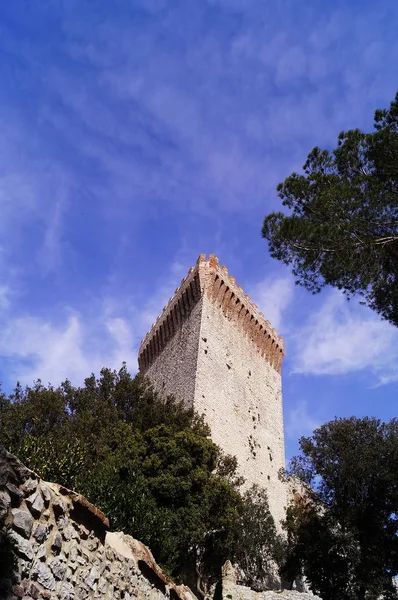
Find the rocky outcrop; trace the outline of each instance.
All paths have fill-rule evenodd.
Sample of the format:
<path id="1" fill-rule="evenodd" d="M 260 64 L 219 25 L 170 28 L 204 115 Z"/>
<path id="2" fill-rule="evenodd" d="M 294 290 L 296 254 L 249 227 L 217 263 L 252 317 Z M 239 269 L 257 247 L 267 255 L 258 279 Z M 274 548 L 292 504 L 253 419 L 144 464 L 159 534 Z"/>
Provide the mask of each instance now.
<path id="1" fill-rule="evenodd" d="M 24 467 L 18 459 L 0 447 L 0 600 L 35 600 L 39 599 L 60 600 L 82 600 L 96 598 L 111 600 L 130 600 L 134 598 L 150 600 L 197 600 L 187 586 L 178 586 L 168 579 L 156 563 L 149 549 L 141 543 L 129 536 L 118 532 L 110 532 L 108 519 L 83 497 L 56 484 L 44 482 L 35 473 Z"/>
<path id="2" fill-rule="evenodd" d="M 221 592 L 221 600 L 321 600 L 320 598 L 309 593 L 304 593 L 294 590 L 283 590 L 256 592 L 248 587 L 238 584 L 236 571 L 229 560 L 227 561 L 222 569 Z"/>

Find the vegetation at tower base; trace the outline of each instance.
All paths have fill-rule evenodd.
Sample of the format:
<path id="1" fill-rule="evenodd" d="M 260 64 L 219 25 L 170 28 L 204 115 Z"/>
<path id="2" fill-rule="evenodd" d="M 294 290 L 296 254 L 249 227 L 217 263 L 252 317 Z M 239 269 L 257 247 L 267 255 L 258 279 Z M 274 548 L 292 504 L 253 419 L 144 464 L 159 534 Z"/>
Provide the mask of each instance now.
<path id="1" fill-rule="evenodd" d="M 394 325 L 398 326 L 398 93 L 389 109 L 375 111 L 375 132 L 365 133 L 357 129 L 340 133 L 338 147 L 331 152 L 316 147 L 311 151 L 303 168 L 304 174 L 292 173 L 277 189 L 283 205 L 291 211 L 288 216 L 280 212 L 274 212 L 265 218 L 262 231 L 264 237 L 268 240 L 270 252 L 273 257 L 292 267 L 298 283 L 315 293 L 328 284 L 343 290 L 347 296 L 360 295 L 365 303 Z"/>
<path id="2" fill-rule="evenodd" d="M 175 577 L 187 576 L 195 568 L 195 579 L 205 573 L 210 583 L 226 559 L 241 560 L 243 545 L 254 534 L 261 541 L 262 568 L 278 556 L 278 539 L 265 495 L 259 489 L 245 495 L 240 494 L 241 481 L 236 474 L 236 459 L 223 454 L 217 445 L 211 441 L 209 428 L 193 410 L 187 410 L 170 397 L 163 401 L 141 376 L 131 378 L 124 365 L 120 371 L 102 370 L 99 378 L 89 376 L 82 387 L 74 387 L 67 380 L 57 388 L 42 385 L 40 381 L 24 389 L 18 384 L 12 396 L 0 395 L 0 443 L 45 480 L 54 481 L 84 495 L 110 518 L 112 528 L 123 530 L 148 545 L 161 565 Z M 260 563 L 257 545 L 253 543 L 245 551 L 244 560 Z M 254 513 L 265 517 L 260 533 L 255 530 Z"/>
<path id="3" fill-rule="evenodd" d="M 297 502 L 289 508 L 286 526 L 288 533 L 288 557 L 285 567 L 285 578 L 292 579 L 299 573 L 305 573 L 313 591 L 321 596 L 323 600 L 355 600 L 398 599 L 398 589 L 394 583 L 398 568 L 398 419 L 385 424 L 374 418 L 351 418 L 333 420 L 315 430 L 312 436 L 300 440 L 301 454 L 292 460 L 290 472 L 307 484 L 312 485 L 316 491 L 311 498 Z"/>

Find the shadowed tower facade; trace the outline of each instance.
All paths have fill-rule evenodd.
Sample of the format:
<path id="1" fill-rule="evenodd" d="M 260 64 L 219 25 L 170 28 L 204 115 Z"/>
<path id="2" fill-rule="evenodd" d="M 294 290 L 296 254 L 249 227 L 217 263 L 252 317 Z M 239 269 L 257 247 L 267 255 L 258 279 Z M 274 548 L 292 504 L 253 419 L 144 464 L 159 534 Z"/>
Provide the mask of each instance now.
<path id="1" fill-rule="evenodd" d="M 283 519 L 286 502 L 286 487 L 278 478 L 278 471 L 285 466 L 281 378 L 281 368 L 284 352 L 283 341 L 225 268 L 214 255 L 200 255 L 195 266 L 191 268 L 141 344 L 138 357 L 140 372 L 149 378 L 157 391 L 164 395 L 172 394 L 194 408 L 200 414 L 204 414 L 212 432 L 212 438 L 224 451 L 237 457 L 240 471 L 249 486 L 254 483 L 267 488 L 271 512 L 278 523 Z"/>

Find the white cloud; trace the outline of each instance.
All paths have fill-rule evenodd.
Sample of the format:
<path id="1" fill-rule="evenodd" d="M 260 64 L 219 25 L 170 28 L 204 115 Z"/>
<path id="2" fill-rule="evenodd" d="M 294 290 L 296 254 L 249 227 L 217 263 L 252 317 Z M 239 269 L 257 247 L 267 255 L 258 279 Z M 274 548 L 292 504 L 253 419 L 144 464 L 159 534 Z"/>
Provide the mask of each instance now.
<path id="1" fill-rule="evenodd" d="M 46 274 L 58 267 L 61 261 L 60 242 L 63 227 L 64 211 L 71 193 L 71 180 L 66 165 L 47 155 L 44 147 L 23 123 L 14 108 L 1 104 L 0 113 L 8 116 L 0 120 L 2 135 L 0 142 L 0 162 L 2 171 L 0 175 L 0 206 L 2 217 L 0 223 L 0 231 L 3 243 L 0 259 L 7 263 L 7 278 L 11 268 L 26 271 L 28 262 L 30 269 L 37 261 Z M 20 252 L 29 239 L 29 257 L 18 265 Z"/>
<path id="2" fill-rule="evenodd" d="M 7 372 L 1 373 L 1 377 L 6 385 L 14 385 L 18 380 L 23 384 L 32 384 L 34 380 L 41 379 L 44 384 L 51 383 L 57 385 L 67 378 L 77 385 L 93 372 L 98 373 L 102 367 L 119 369 L 124 361 L 131 373 L 135 373 L 137 369 L 137 355 L 140 342 L 168 301 L 186 270 L 180 261 L 176 260 L 170 264 L 169 276 L 161 279 L 161 284 L 155 287 L 153 294 L 146 299 L 140 308 L 129 298 L 105 297 L 79 311 L 66 307 L 62 314 L 50 314 L 47 318 L 17 313 L 7 297 L 13 292 L 8 286 L 0 287 L 0 326 L 2 330 L 0 341 L 0 361 L 7 365 Z"/>
<path id="3" fill-rule="evenodd" d="M 339 292 L 332 292 L 316 313 L 308 319 L 306 323 L 296 331 L 293 337 L 294 347 L 293 359 L 294 365 L 294 372 L 321 375 L 339 375 L 358 371 L 367 370 L 377 377 L 379 383 L 386 383 L 398 379 L 397 361 L 398 357 L 398 330 L 387 322 L 383 321 L 367 309 L 354 303 L 349 303 Z"/>
<path id="4" fill-rule="evenodd" d="M 251 297 L 263 313 L 265 317 L 277 331 L 284 326 L 282 319 L 284 311 L 288 308 L 293 298 L 294 290 L 294 279 L 290 276 L 284 277 L 276 277 L 266 278 L 255 286 L 251 292 Z"/>
<path id="5" fill-rule="evenodd" d="M 297 403 L 294 407 L 287 411 L 285 419 L 285 432 L 287 438 L 296 440 L 302 436 L 311 434 L 311 433 L 322 424 L 309 413 L 307 401 L 303 400 Z"/>
<path id="6" fill-rule="evenodd" d="M 10 301 L 9 297 L 10 295 L 10 290 L 8 286 L 6 285 L 0 285 L 0 310 L 5 310 L 9 307 Z"/>
<path id="7" fill-rule="evenodd" d="M 131 326 L 122 317 L 106 318 L 101 314 L 95 319 L 88 321 L 78 314 L 69 314 L 64 321 L 56 323 L 49 320 L 32 317 L 23 317 L 11 320 L 3 331 L 0 346 L 0 356 L 9 359 L 12 371 L 8 375 L 10 382 L 20 381 L 24 384 L 28 384 L 39 378 L 46 384 L 50 382 L 56 385 L 67 378 L 76 383 L 80 383 L 92 372 L 98 373 L 103 366 L 114 368 L 120 367 L 123 361 L 127 362 L 130 369 L 135 368 L 136 354 L 133 350 L 134 339 Z"/>
<path id="8" fill-rule="evenodd" d="M 65 206 L 68 204 L 66 191 L 67 187 L 65 183 L 63 187 L 60 183 L 59 198 L 54 200 L 54 205 L 49 212 L 49 216 L 47 219 L 47 224 L 44 236 L 44 240 L 42 248 L 39 252 L 39 260 L 44 272 L 47 274 L 60 266 L 62 261 L 61 250 L 61 238 Z"/>

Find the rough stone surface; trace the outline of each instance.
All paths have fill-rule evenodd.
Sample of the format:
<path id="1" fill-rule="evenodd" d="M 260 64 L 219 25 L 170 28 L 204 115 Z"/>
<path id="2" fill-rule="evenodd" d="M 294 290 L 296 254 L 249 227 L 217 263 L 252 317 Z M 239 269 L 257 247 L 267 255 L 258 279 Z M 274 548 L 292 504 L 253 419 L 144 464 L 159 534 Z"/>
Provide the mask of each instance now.
<path id="1" fill-rule="evenodd" d="M 54 558 L 50 560 L 49 559 L 48 563 L 53 574 L 56 579 L 61 580 L 62 580 L 65 574 L 67 568 L 66 564 L 66 560 L 62 561 L 63 560 L 56 558 Z"/>
<path id="2" fill-rule="evenodd" d="M 3 544 L 10 543 L 14 560 L 6 568 L 1 564 L 0 600 L 14 600 L 18 598 L 25 600 L 88 600 L 100 598 L 111 600 L 197 600 L 188 587 L 176 585 L 165 576 L 154 560 L 150 550 L 136 540 L 121 533 L 111 533 L 107 531 L 109 524 L 105 516 L 81 496 L 58 485 L 43 482 L 21 464 L 16 458 L 0 448 L 0 497 L 3 508 L 0 520 L 0 551 Z M 13 494 L 20 504 L 19 508 L 13 508 L 8 486 L 14 486 Z M 30 481 L 37 481 L 36 488 Z"/>
<path id="3" fill-rule="evenodd" d="M 51 570 L 47 565 L 40 562 L 37 562 L 34 566 L 31 574 L 33 578 L 37 580 L 45 589 L 51 590 L 55 590 L 55 579 Z"/>
<path id="4" fill-rule="evenodd" d="M 57 531 L 53 534 L 51 545 L 51 549 L 54 554 L 58 554 L 61 552 L 62 546 L 62 538 L 61 534 Z"/>
<path id="5" fill-rule="evenodd" d="M 32 560 L 34 556 L 32 545 L 30 542 L 14 531 L 10 530 L 8 532 L 8 538 L 16 554 L 22 558 L 28 561 Z"/>
<path id="6" fill-rule="evenodd" d="M 267 489 L 271 511 L 277 523 L 284 519 L 287 500 L 286 487 L 279 479 L 278 472 L 284 465 L 284 438 L 280 368 L 283 356 L 283 341 L 264 317 L 213 255 L 208 259 L 202 254 L 141 344 L 139 356 L 140 369 L 153 383 L 156 390 L 164 395 L 173 394 L 204 415 L 212 430 L 212 438 L 224 451 L 237 457 L 240 470 L 248 485 L 257 484 Z"/>
<path id="7" fill-rule="evenodd" d="M 6 491 L 1 491 L 0 494 L 0 520 L 3 519 L 8 512 L 9 508 L 11 504 L 11 499 L 9 493 Z"/>
<path id="8" fill-rule="evenodd" d="M 30 494 L 36 491 L 37 487 L 37 480 L 35 477 L 34 479 L 30 479 L 27 481 L 25 483 L 22 487 L 22 491 L 26 494 Z"/>
<path id="9" fill-rule="evenodd" d="M 23 492 L 15 485 L 12 483 L 7 483 L 6 488 L 6 490 L 9 494 L 11 498 L 12 504 L 18 506 L 22 500 L 24 496 Z"/>
<path id="10" fill-rule="evenodd" d="M 47 524 L 42 523 L 38 523 L 33 534 L 33 535 L 37 542 L 41 544 L 48 538 L 49 532 L 49 528 Z"/>
<path id="11" fill-rule="evenodd" d="M 31 515 L 28 511 L 17 509 L 12 509 L 13 523 L 13 528 L 25 538 L 30 538 L 32 531 L 34 521 Z"/>
<path id="12" fill-rule="evenodd" d="M 31 512 L 34 516 L 36 516 L 40 515 L 43 510 L 44 506 L 44 502 L 41 494 L 39 490 L 26 499 L 26 503 Z"/>

